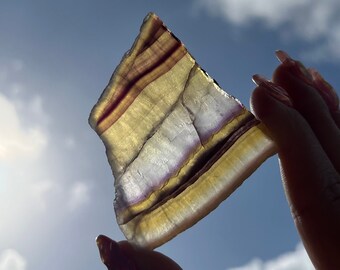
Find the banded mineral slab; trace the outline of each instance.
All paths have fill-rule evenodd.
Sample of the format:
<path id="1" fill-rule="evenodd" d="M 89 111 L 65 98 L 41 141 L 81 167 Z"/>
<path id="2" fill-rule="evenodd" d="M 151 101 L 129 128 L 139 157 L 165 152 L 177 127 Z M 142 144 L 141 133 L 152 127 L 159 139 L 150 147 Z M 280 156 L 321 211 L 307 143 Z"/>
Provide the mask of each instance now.
<path id="1" fill-rule="evenodd" d="M 124 56 L 90 115 L 89 123 L 104 142 L 106 152 L 115 180 L 115 197 L 114 206 L 118 224 L 128 240 L 145 247 L 152 249 L 164 243 L 194 224 L 214 209 L 234 191 L 261 163 L 275 152 L 274 145 L 267 135 L 263 126 L 240 102 L 222 90 L 212 78 L 203 71 L 178 38 L 173 35 L 156 15 L 151 13 L 145 19 L 138 36 L 132 47 Z"/>

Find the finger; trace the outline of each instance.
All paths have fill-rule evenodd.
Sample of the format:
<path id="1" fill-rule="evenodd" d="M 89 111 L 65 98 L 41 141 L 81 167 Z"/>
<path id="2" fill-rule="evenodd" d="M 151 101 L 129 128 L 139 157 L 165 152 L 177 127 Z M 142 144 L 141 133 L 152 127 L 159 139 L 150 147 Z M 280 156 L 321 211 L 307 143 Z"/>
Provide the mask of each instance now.
<path id="1" fill-rule="evenodd" d="M 273 82 L 283 87 L 288 93 L 291 98 L 293 105 L 303 116 L 305 118 L 315 134 L 324 150 L 338 172 L 340 172 L 340 150 L 340 131 L 326 103 L 314 86 L 312 77 L 302 64 L 287 57 L 285 58 L 280 57 L 283 62 L 275 71 L 273 78 Z"/>
<path id="2" fill-rule="evenodd" d="M 339 177 L 310 126 L 302 115 L 296 110 L 273 98 L 269 89 L 262 86 L 256 88 L 252 95 L 251 104 L 252 109 L 257 118 L 261 120 L 267 127 L 278 148 L 282 177 L 287 197 L 295 222 L 308 252 L 313 262 L 317 268 L 324 269 L 340 269 L 338 256 L 340 237 L 340 232 L 338 228 L 340 227 L 340 182 Z"/>
<path id="3" fill-rule="evenodd" d="M 321 75 L 318 71 L 312 68 L 309 68 L 308 71 L 309 73 L 312 77 L 313 86 L 317 89 L 319 93 L 322 97 L 328 106 L 330 111 L 334 112 L 339 110 L 339 98 L 335 90 Z"/>
<path id="4" fill-rule="evenodd" d="M 176 263 L 168 257 L 159 252 L 141 248 L 139 247 L 133 246 L 126 241 L 124 241 L 119 243 L 122 250 L 130 257 L 134 260 L 137 267 L 136 269 L 147 270 L 156 270 L 160 269 L 169 270 L 181 270 L 182 268 Z"/>
<path id="5" fill-rule="evenodd" d="M 313 80 L 313 83 L 314 87 L 318 90 L 320 95 L 321 95 L 328 106 L 330 110 L 330 112 L 338 128 L 340 128 L 340 115 L 339 98 L 334 88 L 323 78 L 319 72 L 312 68 L 309 68 L 308 71 L 311 75 Z"/>
<path id="6" fill-rule="evenodd" d="M 104 264 L 107 266 L 108 270 L 155 270 L 159 269 L 170 270 L 182 270 L 174 261 L 162 254 L 158 252 L 136 247 L 132 246 L 131 244 L 126 241 L 123 241 L 118 243 L 107 237 L 102 235 L 99 235 L 96 240 L 100 253 L 101 258 Z"/>
<path id="7" fill-rule="evenodd" d="M 251 100 L 251 107 L 256 117 L 262 121 L 266 126 L 277 145 L 281 164 L 284 168 L 284 178 L 295 179 L 284 184 L 288 187 L 289 198 L 298 209 L 304 209 L 306 204 L 310 204 L 316 199 L 314 195 L 318 193 L 326 187 L 333 184 L 334 180 L 316 181 L 309 181 L 314 178 L 323 179 L 326 172 L 329 175 L 334 174 L 333 178 L 337 175 L 332 164 L 322 148 L 312 129 L 301 114 L 294 109 L 273 98 L 267 87 L 259 86 L 254 90 Z"/>
<path id="8" fill-rule="evenodd" d="M 99 235 L 96 240 L 97 245 L 99 250 L 101 259 L 103 263 L 107 266 L 108 270 L 120 270 L 118 269 L 134 270 L 136 269 L 134 261 L 132 260 L 124 254 L 118 244 L 118 243 L 107 237 L 103 235 Z"/>

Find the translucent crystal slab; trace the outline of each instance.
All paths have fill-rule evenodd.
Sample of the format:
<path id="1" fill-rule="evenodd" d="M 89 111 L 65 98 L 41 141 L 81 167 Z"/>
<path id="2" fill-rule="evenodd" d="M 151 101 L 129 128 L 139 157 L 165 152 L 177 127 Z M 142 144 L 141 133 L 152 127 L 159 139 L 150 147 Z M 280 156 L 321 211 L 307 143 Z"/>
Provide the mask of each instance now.
<path id="1" fill-rule="evenodd" d="M 115 180 L 115 198 L 114 205 L 118 224 L 128 240 L 145 247 L 154 248 L 164 243 L 194 224 L 214 209 L 234 191 L 262 162 L 274 153 L 274 144 L 266 134 L 262 125 L 240 102 L 219 88 L 216 82 L 203 71 L 181 42 L 172 34 L 155 14 L 149 14 L 145 19 L 138 36 L 130 51 L 126 53 L 96 105 L 90 115 L 90 124 L 105 144 L 106 152 Z"/>

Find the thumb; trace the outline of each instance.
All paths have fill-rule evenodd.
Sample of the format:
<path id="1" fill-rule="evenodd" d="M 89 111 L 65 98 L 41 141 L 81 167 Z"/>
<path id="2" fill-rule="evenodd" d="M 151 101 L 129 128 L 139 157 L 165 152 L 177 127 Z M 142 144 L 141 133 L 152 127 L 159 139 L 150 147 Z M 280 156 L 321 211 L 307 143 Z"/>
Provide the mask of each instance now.
<path id="1" fill-rule="evenodd" d="M 117 242 L 103 235 L 99 235 L 96 240 L 99 250 L 102 261 L 107 266 L 108 270 L 120 269 L 129 270 L 154 270 L 158 269 L 169 270 L 181 270 L 180 266 L 175 262 L 166 256 L 158 252 L 141 248 L 134 246 L 126 241 Z"/>

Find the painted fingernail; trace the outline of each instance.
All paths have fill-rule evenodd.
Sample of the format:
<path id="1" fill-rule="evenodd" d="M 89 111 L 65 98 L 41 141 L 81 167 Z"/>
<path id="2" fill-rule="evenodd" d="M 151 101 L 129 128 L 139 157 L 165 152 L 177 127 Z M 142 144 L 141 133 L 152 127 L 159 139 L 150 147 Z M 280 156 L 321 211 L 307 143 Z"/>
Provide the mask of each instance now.
<path id="1" fill-rule="evenodd" d="M 276 50 L 275 53 L 278 59 L 281 63 L 288 62 L 294 62 L 294 61 L 285 51 L 281 50 Z"/>
<path id="2" fill-rule="evenodd" d="M 120 248 L 118 244 L 118 243 L 103 235 L 99 235 L 96 239 L 96 241 L 100 254 L 101 259 L 103 263 L 107 266 L 108 270 L 135 270 L 135 268 L 131 262 L 127 258 Z"/>
<path id="3" fill-rule="evenodd" d="M 257 74 L 254 74 L 252 78 L 254 83 L 259 86 L 262 87 L 267 90 L 267 94 L 268 93 L 274 98 L 284 104 L 290 107 L 294 107 L 290 99 L 288 94 L 285 89 L 279 86 L 268 80 L 262 76 Z"/>
<path id="4" fill-rule="evenodd" d="M 331 111 L 335 112 L 335 111 L 339 110 L 339 98 L 335 90 L 321 75 L 317 70 L 310 68 L 309 71 L 313 79 L 314 85 L 315 87 L 323 98 Z"/>
<path id="5" fill-rule="evenodd" d="M 279 61 L 284 65 L 289 68 L 292 74 L 297 77 L 304 81 L 306 83 L 310 85 L 312 85 L 313 80 L 311 75 L 305 66 L 299 61 L 297 61 L 293 59 L 285 52 L 281 50 L 277 50 L 275 53 Z"/>

